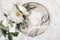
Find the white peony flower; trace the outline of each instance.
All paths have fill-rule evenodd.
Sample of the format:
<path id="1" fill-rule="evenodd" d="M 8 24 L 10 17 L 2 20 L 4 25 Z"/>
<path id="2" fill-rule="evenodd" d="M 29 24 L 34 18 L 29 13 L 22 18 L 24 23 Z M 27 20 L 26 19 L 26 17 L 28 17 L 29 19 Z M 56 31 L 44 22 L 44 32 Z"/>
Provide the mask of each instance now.
<path id="1" fill-rule="evenodd" d="M 11 20 L 17 23 L 19 23 L 23 21 L 22 13 L 17 10 L 15 6 L 12 6 L 17 3 L 20 10 L 23 12 L 24 15 L 28 15 L 29 13 L 27 11 L 22 5 L 20 5 L 19 3 L 17 3 L 19 0 L 5 0 L 5 1 L 3 0 L 1 1 L 1 11 L 2 11 L 8 15 L 9 15 L 8 18 L 9 18 L 9 20 Z M 9 15 L 10 14 L 10 15 Z"/>
<path id="2" fill-rule="evenodd" d="M 11 11 L 11 13 L 8 17 L 8 19 L 14 21 L 16 23 L 17 23 L 23 22 L 23 17 L 21 11 L 20 13 L 14 5 L 13 8 Z"/>
<path id="3" fill-rule="evenodd" d="M 25 7 L 20 5 L 18 6 L 21 11 L 23 12 L 23 15 L 29 15 L 29 13 Z"/>

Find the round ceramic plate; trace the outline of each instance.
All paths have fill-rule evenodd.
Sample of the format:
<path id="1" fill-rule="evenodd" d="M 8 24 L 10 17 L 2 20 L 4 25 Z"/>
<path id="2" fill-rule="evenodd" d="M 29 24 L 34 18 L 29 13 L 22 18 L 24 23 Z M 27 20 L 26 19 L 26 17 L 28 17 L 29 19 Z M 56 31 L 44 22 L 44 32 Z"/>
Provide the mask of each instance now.
<path id="1" fill-rule="evenodd" d="M 26 16 L 26 20 L 28 20 L 28 27 L 27 27 L 23 29 L 22 27 L 18 28 L 19 31 L 27 35 L 27 36 L 34 37 L 38 35 L 40 35 L 44 33 L 47 29 L 50 22 L 50 17 L 48 12 L 46 8 L 42 5 L 38 3 L 32 2 L 27 3 L 23 4 L 23 5 L 27 10 L 29 13 L 29 14 L 30 15 Z M 27 7 L 28 6 L 30 5 L 31 7 L 32 5 L 36 7 L 35 8 L 31 8 L 31 10 L 28 10 Z"/>

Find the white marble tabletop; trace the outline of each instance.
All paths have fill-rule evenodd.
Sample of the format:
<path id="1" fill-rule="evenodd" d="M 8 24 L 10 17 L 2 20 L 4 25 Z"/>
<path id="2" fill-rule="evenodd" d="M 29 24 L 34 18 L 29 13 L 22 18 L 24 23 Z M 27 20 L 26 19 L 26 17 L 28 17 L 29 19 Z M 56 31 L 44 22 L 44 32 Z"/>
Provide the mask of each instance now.
<path id="1" fill-rule="evenodd" d="M 60 0 L 18 0 L 22 2 L 19 3 L 23 4 L 27 2 L 36 2 L 41 4 L 46 7 L 49 12 L 51 19 L 50 18 L 51 21 L 49 27 L 47 31 L 41 35 L 39 35 L 33 38 L 27 36 L 20 32 L 21 33 L 17 36 L 19 37 L 13 37 L 13 40 L 60 40 Z M 1 38 L 0 36 L 0 40 L 4 40 L 6 39 L 2 36 Z M 7 1 L 7 0 L 3 0 L 6 1 Z M 13 0 L 13 1 L 14 1 L 15 0 Z M 9 2 L 10 1 L 8 1 L 8 2 Z"/>

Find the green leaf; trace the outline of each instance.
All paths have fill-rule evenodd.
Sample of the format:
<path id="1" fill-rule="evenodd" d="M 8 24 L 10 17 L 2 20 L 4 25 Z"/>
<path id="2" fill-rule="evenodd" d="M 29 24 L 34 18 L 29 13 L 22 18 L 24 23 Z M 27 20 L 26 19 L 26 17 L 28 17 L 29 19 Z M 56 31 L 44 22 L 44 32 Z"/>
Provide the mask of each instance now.
<path id="1" fill-rule="evenodd" d="M 4 13 L 5 17 L 7 17 L 6 13 L 5 15 Z"/>
<path id="2" fill-rule="evenodd" d="M 1 20 L 0 25 L 2 25 L 2 21 Z"/>
<path id="3" fill-rule="evenodd" d="M 17 24 L 17 29 L 19 29 L 21 27 L 24 29 L 28 27 L 28 24 L 25 20 L 21 23 Z"/>
<path id="4" fill-rule="evenodd" d="M 10 33 L 8 33 L 8 39 L 10 40 L 14 40 L 12 38 L 12 34 Z"/>
<path id="5" fill-rule="evenodd" d="M 7 26 L 6 28 L 2 23 L 0 26 L 0 30 L 1 29 L 7 30 Z"/>
<path id="6" fill-rule="evenodd" d="M 6 37 L 7 33 L 7 30 L 3 29 L 1 29 L 3 35 Z"/>
<path id="7" fill-rule="evenodd" d="M 13 27 L 13 23 L 10 19 L 9 23 L 11 26 L 12 27 Z"/>
<path id="8" fill-rule="evenodd" d="M 20 23 L 16 25 L 18 26 L 15 28 L 19 29 L 20 27 Z"/>
<path id="9" fill-rule="evenodd" d="M 37 7 L 33 5 L 30 5 L 29 3 L 24 7 L 28 10 L 26 11 L 31 11 L 29 10 L 33 9 Z"/>
<path id="10" fill-rule="evenodd" d="M 15 5 L 19 12 L 23 13 L 19 8 L 17 4 L 15 4 Z"/>
<path id="11" fill-rule="evenodd" d="M 2 20 L 0 23 L 0 29 L 2 33 L 2 36 L 3 34 L 6 38 L 7 32 L 7 27 L 6 27 L 2 24 Z"/>
<path id="12" fill-rule="evenodd" d="M 30 7 L 29 3 L 28 3 L 25 8 L 28 9 Z"/>
<path id="13" fill-rule="evenodd" d="M 35 6 L 33 7 L 28 8 L 27 12 L 28 11 L 31 11 L 29 10 L 36 8 Z"/>
<path id="14" fill-rule="evenodd" d="M 14 32 L 16 33 L 12 33 L 13 36 L 18 36 L 18 32 Z"/>

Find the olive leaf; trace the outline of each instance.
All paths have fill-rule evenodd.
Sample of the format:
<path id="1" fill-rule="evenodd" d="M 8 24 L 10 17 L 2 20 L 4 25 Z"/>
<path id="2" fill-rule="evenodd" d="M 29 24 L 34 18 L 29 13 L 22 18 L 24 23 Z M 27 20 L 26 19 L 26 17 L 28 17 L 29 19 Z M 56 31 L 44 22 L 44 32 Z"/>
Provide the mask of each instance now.
<path id="1" fill-rule="evenodd" d="M 1 20 L 0 25 L 2 25 L 2 21 Z"/>
<path id="2" fill-rule="evenodd" d="M 7 30 L 8 27 L 5 27 L 5 26 L 1 24 L 0 26 L 0 30 L 1 29 Z"/>
<path id="3" fill-rule="evenodd" d="M 4 13 L 4 16 L 7 17 L 7 14 Z"/>
<path id="4" fill-rule="evenodd" d="M 18 36 L 19 33 L 17 32 L 11 33 L 13 36 Z"/>
<path id="5" fill-rule="evenodd" d="M 7 33 L 8 32 L 4 29 L 1 29 L 3 35 L 6 37 Z"/>
<path id="6" fill-rule="evenodd" d="M 9 32 L 9 28 L 4 26 L 2 23 L 2 20 L 0 23 L 0 29 L 2 33 L 2 34 L 5 38 L 7 34 L 8 35 L 8 39 L 11 40 L 13 40 L 13 36 L 18 36 L 18 32 L 14 32 L 14 33 Z M 12 21 L 11 20 L 11 22 L 12 22 Z"/>
<path id="7" fill-rule="evenodd" d="M 2 24 L 2 20 L 0 23 L 0 29 L 3 35 L 6 37 L 7 33 L 7 27 L 6 27 Z"/>
<path id="8" fill-rule="evenodd" d="M 28 11 L 31 11 L 29 10 L 36 8 L 35 6 L 33 7 L 28 8 L 27 12 Z"/>
<path id="9" fill-rule="evenodd" d="M 28 27 L 28 24 L 25 20 L 21 23 L 17 24 L 17 29 L 19 29 L 21 27 L 24 29 Z"/>
<path id="10" fill-rule="evenodd" d="M 15 4 L 15 5 L 19 12 L 23 13 L 19 8 L 17 4 Z"/>
<path id="11" fill-rule="evenodd" d="M 20 24 L 20 27 L 21 25 L 23 29 L 24 29 L 28 27 L 28 23 L 24 20 L 23 23 Z"/>
<path id="12" fill-rule="evenodd" d="M 9 23 L 11 26 L 12 27 L 13 27 L 13 23 L 16 23 L 10 20 Z"/>
<path id="13" fill-rule="evenodd" d="M 15 28 L 19 29 L 20 27 L 20 23 L 16 25 L 18 26 Z"/>
<path id="14" fill-rule="evenodd" d="M 29 3 L 24 7 L 27 9 L 30 7 Z"/>
<path id="15" fill-rule="evenodd" d="M 12 34 L 10 33 L 8 33 L 8 39 L 10 40 L 14 40 L 12 38 Z"/>
<path id="16" fill-rule="evenodd" d="M 31 9 L 35 9 L 37 7 L 34 5 L 30 5 L 29 3 L 24 7 L 28 10 L 26 11 L 30 11 Z"/>

